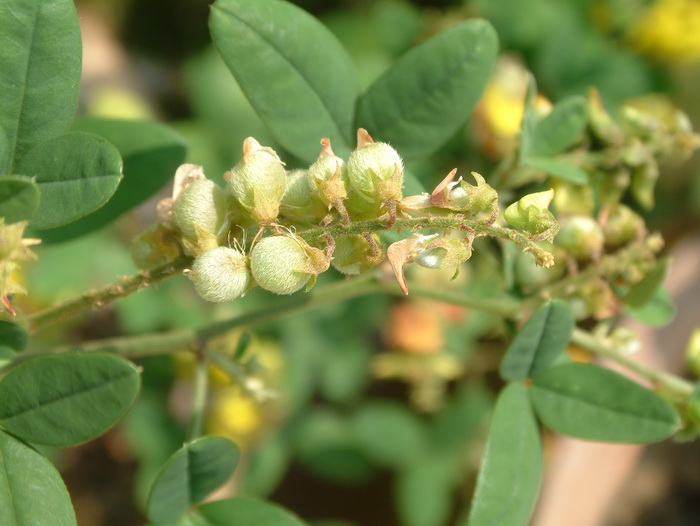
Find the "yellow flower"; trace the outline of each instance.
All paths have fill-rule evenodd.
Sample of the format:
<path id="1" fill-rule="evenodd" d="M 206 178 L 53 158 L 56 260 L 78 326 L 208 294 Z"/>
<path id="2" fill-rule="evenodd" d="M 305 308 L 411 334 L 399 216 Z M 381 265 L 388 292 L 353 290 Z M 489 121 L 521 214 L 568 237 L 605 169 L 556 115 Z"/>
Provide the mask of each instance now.
<path id="1" fill-rule="evenodd" d="M 700 3 L 696 0 L 658 0 L 643 11 L 628 32 L 628 37 L 633 46 L 641 52 L 663 61 L 692 62 L 700 59 Z"/>

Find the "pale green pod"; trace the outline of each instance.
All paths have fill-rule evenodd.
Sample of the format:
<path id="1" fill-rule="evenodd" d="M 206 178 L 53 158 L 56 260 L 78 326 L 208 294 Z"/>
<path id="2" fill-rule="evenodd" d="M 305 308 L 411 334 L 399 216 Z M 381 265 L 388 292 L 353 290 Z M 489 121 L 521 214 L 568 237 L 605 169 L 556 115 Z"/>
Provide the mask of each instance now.
<path id="1" fill-rule="evenodd" d="M 285 192 L 287 176 L 283 164 L 273 149 L 261 146 L 254 138 L 250 137 L 245 140 L 243 149 L 244 157 L 230 172 L 227 188 L 231 194 L 249 214 L 252 220 L 257 224 L 264 225 L 274 222 L 279 212 L 279 207 Z"/>
<path id="2" fill-rule="evenodd" d="M 267 290 L 277 294 L 291 294 L 303 288 L 309 281 L 313 274 L 307 271 L 308 261 L 307 251 L 300 241 L 292 237 L 275 235 L 263 238 L 253 246 L 250 256 L 250 264 L 252 275 L 258 285 Z"/>
<path id="3" fill-rule="evenodd" d="M 573 257 L 579 260 L 587 260 L 597 258 L 602 253 L 604 242 L 604 236 L 601 226 L 593 219 L 586 216 L 571 216 L 562 221 L 561 227 L 555 241 L 556 245 L 562 247 Z"/>
<path id="4" fill-rule="evenodd" d="M 400 200 L 402 196 L 403 174 L 403 162 L 397 151 L 386 143 L 377 142 L 367 144 L 353 151 L 348 159 L 346 173 L 352 187 L 363 199 L 373 202 L 383 202 L 389 200 Z"/>
<path id="5" fill-rule="evenodd" d="M 301 225 L 309 225 L 318 222 L 323 219 L 328 212 L 326 206 L 319 200 L 313 196 L 309 190 L 308 177 L 308 172 L 304 170 L 294 170 L 287 173 L 286 188 L 280 204 L 280 216 L 294 224 Z"/>
<path id="6" fill-rule="evenodd" d="M 215 237 L 217 236 L 225 221 L 226 215 L 226 201 L 225 192 L 211 180 L 205 179 L 197 179 L 188 184 L 173 203 L 173 214 L 174 222 L 186 238 L 196 243 L 201 232 L 205 232 Z"/>
<path id="7" fill-rule="evenodd" d="M 618 204 L 610 213 L 603 227 L 604 238 L 606 246 L 618 246 L 642 236 L 645 230 L 645 226 L 644 219 L 627 206 L 623 204 Z"/>
<path id="8" fill-rule="evenodd" d="M 250 275 L 245 254 L 233 248 L 222 246 L 202 252 L 195 260 L 189 278 L 193 281 L 196 292 L 204 299 L 211 302 L 227 302 L 242 296 L 248 289 L 250 285 Z"/>
<path id="9" fill-rule="evenodd" d="M 379 238 L 376 234 L 372 234 L 375 246 L 370 245 L 369 241 L 362 235 L 345 236 L 337 238 L 331 264 L 338 271 L 346 275 L 358 275 L 368 271 L 382 261 L 384 258 L 383 252 L 379 244 Z"/>

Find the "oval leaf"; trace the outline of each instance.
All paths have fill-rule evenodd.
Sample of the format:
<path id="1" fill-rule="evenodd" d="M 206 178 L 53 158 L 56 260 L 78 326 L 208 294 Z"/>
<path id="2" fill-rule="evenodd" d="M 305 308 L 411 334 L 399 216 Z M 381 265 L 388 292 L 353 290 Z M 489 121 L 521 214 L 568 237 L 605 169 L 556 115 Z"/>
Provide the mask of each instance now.
<path id="1" fill-rule="evenodd" d="M 238 447 L 226 437 L 210 436 L 197 439 L 185 445 L 171 456 L 158 475 L 152 487 L 147 506 L 147 515 L 153 522 L 174 522 L 192 506 L 198 503 L 230 478 L 238 462 L 240 455 Z"/>
<path id="2" fill-rule="evenodd" d="M 530 391 L 537 415 L 545 425 L 557 431 L 581 439 L 609 442 L 640 443 L 656 442 L 672 435 L 679 427 L 679 417 L 672 405 L 654 392 L 610 370 L 589 364 L 571 363 L 550 368 L 534 378 Z"/>
<path id="3" fill-rule="evenodd" d="M 551 365 L 560 353 L 564 351 L 570 340 L 575 324 L 574 316 L 568 304 L 561 300 L 553 300 L 539 308 L 523 326 L 516 336 L 506 352 L 500 366 L 500 374 L 507 381 L 519 380 L 534 376 Z"/>
<path id="4" fill-rule="evenodd" d="M 22 439 L 35 444 L 63 447 L 77 444 L 95 438 L 119 421 L 134 401 L 139 390 L 140 380 L 136 367 L 126 360 L 108 354 L 64 354 L 35 358 L 12 369 L 0 382 L 0 426 Z"/>
<path id="5" fill-rule="evenodd" d="M 109 223 L 127 211 L 145 201 L 173 179 L 177 167 L 184 161 L 186 149 L 182 138 L 167 126 L 156 122 L 99 118 L 84 118 L 75 122 L 71 130 L 94 133 L 104 138 L 117 148 L 123 160 L 123 171 L 124 177 L 114 194 L 105 205 L 94 212 L 68 225 L 42 233 L 42 241 L 46 243 L 65 241 L 91 232 Z"/>
<path id="6" fill-rule="evenodd" d="M 475 493 L 467 524 L 469 526 L 526 526 L 529 522 L 539 491 L 542 473 L 542 449 L 539 429 L 530 404 L 525 387 L 521 382 L 508 384 L 500 394 L 494 410 L 485 453 L 477 480 Z"/>
<path id="7" fill-rule="evenodd" d="M 6 223 L 13 223 L 19 221 L 30 219 L 37 209 L 39 202 L 39 191 L 38 187 L 31 178 L 19 175 L 7 175 L 0 178 L 0 217 L 4 217 Z"/>
<path id="8" fill-rule="evenodd" d="M 551 112 L 541 119 L 535 126 L 531 154 L 535 156 L 550 156 L 561 152 L 573 146 L 581 137 L 587 122 L 587 106 L 584 98 L 576 96 L 564 100 L 555 105 Z"/>
<path id="9" fill-rule="evenodd" d="M 381 77 L 373 84 L 361 98 L 358 107 L 357 125 L 367 129 L 376 139 L 388 142 L 406 157 L 420 157 L 431 153 L 447 141 L 466 120 L 485 87 L 495 63 L 498 46 L 498 41 L 495 31 L 488 22 L 481 20 L 470 20 L 452 27 L 406 53 Z"/>
<path id="10" fill-rule="evenodd" d="M 0 430 L 0 523 L 4 526 L 73 526 L 77 524 L 69 495 L 59 474 L 51 462 L 27 445 Z"/>
<path id="11" fill-rule="evenodd" d="M 78 101 L 78 88 L 81 70 L 81 40 L 77 14 L 73 2 L 62 0 L 3 0 L 0 4 L 0 48 L 4 50 L 0 55 L 0 90 L 2 96 L 2 110 L 0 114 L 0 127 L 5 130 L 11 162 L 8 171 L 12 172 L 22 155 L 41 142 L 66 130 L 75 115 Z"/>
<path id="12" fill-rule="evenodd" d="M 4 320 L 0 320 L 0 346 L 10 348 L 16 351 L 21 351 L 28 345 L 28 334 L 23 328 L 16 324 Z"/>
<path id="13" fill-rule="evenodd" d="M 44 142 L 29 152 L 22 160 L 18 167 L 20 173 L 36 178 L 41 194 L 39 209 L 32 218 L 30 226 L 40 229 L 54 228 L 72 222 L 104 205 L 115 191 L 122 177 L 122 162 L 118 150 L 105 140 L 95 135 L 75 132 L 62 135 Z"/>
<path id="14" fill-rule="evenodd" d="M 304 522 L 287 510 L 276 505 L 250 497 L 236 497 L 212 502 L 199 507 L 196 514 L 199 518 L 203 519 L 202 526 L 230 526 L 234 523 L 238 526 L 305 526 Z M 200 525 L 199 521 L 194 523 Z"/>
<path id="15" fill-rule="evenodd" d="M 210 26 L 213 41 L 249 101 L 280 143 L 296 155 L 310 163 L 319 156 L 319 140 L 324 137 L 330 138 L 337 155 L 344 156 L 349 153 L 355 103 L 358 91 L 358 82 L 354 65 L 347 52 L 329 30 L 309 14 L 290 3 L 277 0 L 217 0 L 212 7 Z"/>

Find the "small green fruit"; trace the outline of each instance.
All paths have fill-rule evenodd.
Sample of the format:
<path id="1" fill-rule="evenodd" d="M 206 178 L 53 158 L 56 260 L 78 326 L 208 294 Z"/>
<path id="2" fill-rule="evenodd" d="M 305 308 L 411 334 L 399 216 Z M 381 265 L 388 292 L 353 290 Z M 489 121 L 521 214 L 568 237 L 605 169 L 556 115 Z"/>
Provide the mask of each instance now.
<path id="1" fill-rule="evenodd" d="M 389 145 L 385 143 L 375 143 L 366 131 L 361 129 L 358 133 L 358 148 L 351 153 L 347 163 L 347 175 L 353 190 L 368 202 L 385 202 L 391 200 L 400 200 L 402 196 L 401 190 L 403 183 L 403 163 L 398 153 Z"/>
<path id="2" fill-rule="evenodd" d="M 250 284 L 250 275 L 247 264 L 247 257 L 241 252 L 232 248 L 221 246 L 204 252 L 195 259 L 190 277 L 198 294 L 205 300 L 213 302 L 226 302 L 242 296 L 247 290 Z"/>
<path id="3" fill-rule="evenodd" d="M 187 239 L 196 245 L 202 250 L 216 246 L 216 238 L 225 221 L 226 215 L 226 200 L 224 191 L 212 181 L 207 179 L 198 179 L 189 183 L 173 203 L 173 218 L 176 225 Z"/>
<path id="4" fill-rule="evenodd" d="M 273 149 L 261 146 L 254 138 L 250 137 L 244 141 L 243 150 L 243 158 L 230 172 L 228 182 L 228 189 L 233 196 L 248 213 L 253 222 L 263 226 L 275 221 L 279 212 L 279 207 L 285 191 L 287 177 L 283 164 Z"/>
<path id="5" fill-rule="evenodd" d="M 305 286 L 314 274 L 309 267 L 309 247 L 302 240 L 292 236 L 275 235 L 263 238 L 252 248 L 250 258 L 251 272 L 258 285 L 267 290 L 277 294 L 292 294 Z"/>
<path id="6" fill-rule="evenodd" d="M 604 243 L 604 239 L 603 232 L 599 224 L 592 218 L 585 216 L 572 216 L 567 218 L 563 221 L 558 235 L 557 235 L 555 243 L 565 249 L 574 258 L 582 261 L 598 258 L 602 252 Z"/>

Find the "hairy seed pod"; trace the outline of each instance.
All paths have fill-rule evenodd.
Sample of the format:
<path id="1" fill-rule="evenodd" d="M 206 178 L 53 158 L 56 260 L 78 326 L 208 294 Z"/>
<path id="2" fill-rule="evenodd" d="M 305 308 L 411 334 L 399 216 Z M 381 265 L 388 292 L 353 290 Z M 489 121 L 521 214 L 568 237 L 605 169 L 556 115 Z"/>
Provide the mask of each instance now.
<path id="1" fill-rule="evenodd" d="M 233 248 L 222 246 L 204 252 L 195 259 L 190 277 L 194 284 L 196 292 L 204 299 L 211 302 L 227 302 L 242 296 L 247 290 L 250 284 L 250 275 L 245 254 Z"/>
<path id="2" fill-rule="evenodd" d="M 364 130 L 360 130 L 357 136 L 362 138 L 362 132 L 365 136 L 364 143 L 351 153 L 347 163 L 347 176 L 354 190 L 364 199 L 371 202 L 384 202 L 390 200 L 400 200 L 402 196 L 403 174 L 403 163 L 401 158 L 394 148 L 387 144 L 371 142 L 371 138 Z"/>
<path id="3" fill-rule="evenodd" d="M 185 237 L 196 242 L 201 231 L 216 237 L 225 220 L 226 212 L 226 200 L 224 191 L 212 181 L 207 179 L 198 179 L 188 184 L 173 203 L 173 217 L 175 223 Z"/>
<path id="4" fill-rule="evenodd" d="M 307 270 L 308 257 L 307 250 L 302 241 L 294 237 L 278 235 L 263 238 L 252 248 L 250 258 L 251 272 L 258 285 L 267 290 L 277 294 L 291 294 L 303 288 L 309 281 L 313 274 Z"/>
<path id="5" fill-rule="evenodd" d="M 253 222 L 263 226 L 272 223 L 277 217 L 281 200 L 284 195 L 287 177 L 283 164 L 273 149 L 261 146 L 254 138 L 250 137 L 244 141 L 243 152 L 245 157 L 231 170 L 227 188 L 232 195 L 248 213 Z"/>
<path id="6" fill-rule="evenodd" d="M 584 260 L 595 259 L 599 257 L 603 249 L 604 241 L 604 237 L 602 229 L 598 223 L 590 217 L 584 216 L 571 216 L 562 221 L 561 227 L 559 233 L 556 238 L 555 243 L 563 248 L 573 257 L 578 260 Z"/>

